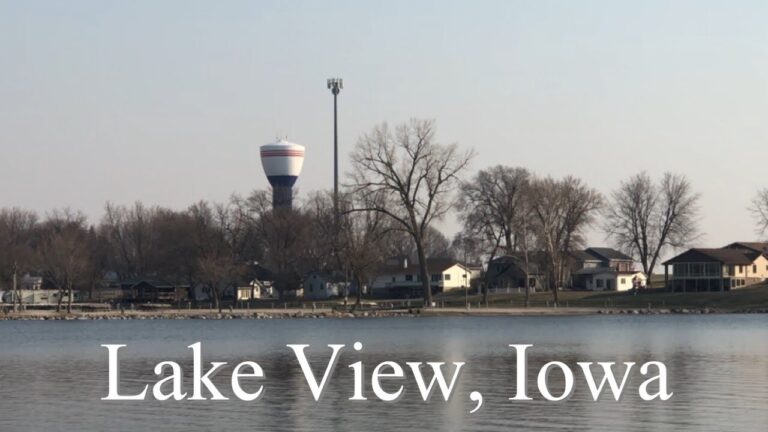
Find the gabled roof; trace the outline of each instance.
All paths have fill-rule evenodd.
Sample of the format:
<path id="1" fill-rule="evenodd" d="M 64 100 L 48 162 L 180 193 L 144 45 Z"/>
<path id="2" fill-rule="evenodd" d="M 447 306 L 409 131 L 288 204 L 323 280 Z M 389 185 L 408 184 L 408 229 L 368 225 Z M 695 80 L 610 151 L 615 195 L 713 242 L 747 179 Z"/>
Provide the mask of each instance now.
<path id="1" fill-rule="evenodd" d="M 747 265 L 751 264 L 761 254 L 756 252 L 750 252 L 738 249 L 725 249 L 693 248 L 663 263 L 664 265 L 680 263 L 695 262 L 716 262 L 731 265 Z"/>
<path id="2" fill-rule="evenodd" d="M 594 255 L 582 250 L 571 251 L 570 255 L 577 260 L 583 262 L 598 262 L 603 261 Z"/>
<path id="3" fill-rule="evenodd" d="M 612 248 L 598 247 L 589 247 L 584 252 L 593 256 L 599 259 L 606 260 L 614 260 L 631 261 L 632 258 L 621 252 Z"/>
<path id="4" fill-rule="evenodd" d="M 768 255 L 768 242 L 735 242 L 730 244 L 723 247 L 723 249 L 743 249 Z"/>
<path id="5" fill-rule="evenodd" d="M 489 264 L 495 264 L 508 265 L 503 269 L 494 275 L 498 277 L 505 274 L 515 266 L 522 269 L 525 263 L 524 254 L 521 252 L 514 252 L 513 254 L 505 255 L 494 258 Z M 542 251 L 530 251 L 528 254 L 528 274 L 539 274 L 539 265 L 545 261 L 547 255 Z"/>
<path id="6" fill-rule="evenodd" d="M 254 280 L 265 281 L 273 281 L 275 278 L 273 272 L 270 270 L 257 263 L 255 263 L 247 266 L 245 273 L 243 276 L 243 280 L 245 280 L 249 283 Z"/>
<path id="7" fill-rule="evenodd" d="M 178 286 L 161 279 L 152 277 L 137 277 L 139 278 L 134 278 L 123 281 L 120 285 L 124 288 L 131 288 L 138 285 L 142 283 L 146 283 L 146 284 L 156 288 L 170 288 Z"/>
<path id="8" fill-rule="evenodd" d="M 419 272 L 419 264 L 417 261 L 413 262 L 409 261 L 407 269 L 403 267 L 402 262 L 397 264 L 386 264 L 380 267 L 378 273 L 380 275 L 389 275 L 413 273 L 415 274 Z M 426 262 L 429 273 L 435 273 L 442 272 L 455 265 L 470 269 L 458 260 L 447 258 L 427 258 Z"/>
<path id="9" fill-rule="evenodd" d="M 622 271 L 618 271 L 617 269 L 609 267 L 589 267 L 578 270 L 574 275 L 586 275 L 605 274 L 607 273 L 619 275 L 626 275 L 642 273 L 643 272 L 638 270 Z"/>

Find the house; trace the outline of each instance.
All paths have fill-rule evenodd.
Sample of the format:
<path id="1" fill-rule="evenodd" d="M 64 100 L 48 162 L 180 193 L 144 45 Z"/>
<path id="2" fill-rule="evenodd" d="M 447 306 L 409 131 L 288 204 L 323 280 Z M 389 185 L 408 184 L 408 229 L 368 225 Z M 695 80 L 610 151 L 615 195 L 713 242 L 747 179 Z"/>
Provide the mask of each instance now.
<path id="1" fill-rule="evenodd" d="M 573 275 L 574 280 L 578 281 L 579 285 L 573 287 L 580 289 L 600 291 L 627 291 L 632 289 L 636 286 L 643 289 L 647 283 L 646 275 L 642 272 L 633 270 L 625 271 L 607 267 L 588 267 L 577 271 Z"/>
<path id="2" fill-rule="evenodd" d="M 497 257 L 490 261 L 487 268 L 489 288 L 518 288 L 525 287 L 526 275 L 529 280 L 529 286 L 533 289 L 544 286 L 544 261 L 546 257 L 544 253 L 539 251 L 533 251 L 528 253 L 528 262 L 527 267 L 524 252 L 518 252 L 511 254 Z"/>
<path id="3" fill-rule="evenodd" d="M 305 299 L 314 300 L 318 300 L 339 297 L 344 297 L 350 294 L 351 283 L 343 275 L 336 273 L 312 272 L 307 274 L 302 283 L 303 290 Z"/>
<path id="4" fill-rule="evenodd" d="M 0 291 L 0 303 L 17 303 L 20 299 L 22 304 L 27 305 L 53 305 L 58 303 L 60 298 L 63 303 L 68 302 L 69 295 L 67 290 L 60 292 L 58 287 L 51 282 L 52 281 L 37 274 L 27 273 L 17 279 L 17 290 L 14 290 L 12 286 L 8 286 L 8 290 Z M 81 301 L 80 291 L 72 289 L 73 301 Z"/>
<path id="5" fill-rule="evenodd" d="M 238 301 L 246 301 L 256 299 L 273 299 L 278 297 L 273 285 L 275 279 L 273 273 L 269 270 L 257 263 L 255 263 L 249 266 L 243 279 L 238 285 L 237 290 L 236 297 Z"/>
<path id="6" fill-rule="evenodd" d="M 634 259 L 612 248 L 598 247 L 591 247 L 586 249 L 565 253 L 565 265 L 563 277 L 563 286 L 578 289 L 606 289 L 615 290 L 621 287 L 633 287 L 632 283 L 627 281 L 627 277 L 631 282 L 636 276 L 644 282 L 645 276 L 634 270 Z M 542 251 L 529 251 L 528 255 L 527 272 L 525 256 L 521 251 L 495 258 L 488 264 L 488 271 L 489 288 L 520 288 L 525 286 L 526 276 L 529 280 L 529 284 L 534 290 L 545 285 L 548 275 L 548 261 L 547 254 Z"/>
<path id="7" fill-rule="evenodd" d="M 422 296 L 422 287 L 420 273 L 420 267 L 418 262 L 413 263 L 406 257 L 397 257 L 389 260 L 379 270 L 371 285 L 372 295 L 376 297 L 395 298 L 409 298 Z M 433 293 L 446 292 L 468 288 L 472 281 L 473 274 L 471 269 L 456 260 L 448 258 L 429 258 L 425 261 L 430 275 L 430 285 Z"/>
<path id="8" fill-rule="evenodd" d="M 272 285 L 271 281 L 261 281 L 257 279 L 254 279 L 250 281 L 238 284 L 236 296 L 238 301 L 245 301 L 259 299 L 273 299 L 278 297 Z"/>
<path id="9" fill-rule="evenodd" d="M 25 290 L 39 290 L 43 288 L 44 280 L 42 276 L 36 275 L 32 275 L 28 273 L 20 278 L 19 284 L 19 288 Z M 51 286 L 47 288 L 52 288 Z"/>
<path id="10" fill-rule="evenodd" d="M 568 268 L 570 275 L 570 286 L 574 289 L 594 290 L 623 291 L 632 289 L 637 282 L 638 287 L 646 287 L 646 274 L 634 269 L 634 260 L 625 254 L 612 248 L 598 247 L 591 247 L 583 250 L 570 252 L 568 262 Z"/>
<path id="11" fill-rule="evenodd" d="M 189 286 L 170 283 L 161 279 L 149 277 L 124 280 L 121 284 L 121 289 L 123 293 L 121 300 L 126 301 L 145 303 L 171 303 L 189 298 Z"/>
<path id="12" fill-rule="evenodd" d="M 749 242 L 736 242 L 721 248 L 692 248 L 670 259 L 663 263 L 665 270 L 665 285 L 669 290 L 679 292 L 726 291 L 744 287 L 765 281 L 768 276 L 768 261 L 765 248 L 768 244 Z M 672 273 L 668 272 L 672 266 Z"/>
<path id="13" fill-rule="evenodd" d="M 20 297 L 21 303 L 25 305 L 54 305 L 59 303 L 59 299 L 61 296 L 61 303 L 67 303 L 69 297 L 66 291 L 61 294 L 58 289 L 38 288 L 40 289 L 20 289 L 18 292 L 19 298 L 14 290 L 0 291 L 0 303 L 6 303 L 10 304 L 17 303 Z M 80 301 L 80 292 L 77 290 L 72 290 L 73 297 L 71 298 L 75 302 Z"/>
<path id="14" fill-rule="evenodd" d="M 586 268 L 595 268 L 599 267 L 608 268 L 613 268 L 619 271 L 631 271 L 634 267 L 634 260 L 625 254 L 612 248 L 600 247 L 591 247 L 581 251 L 574 251 L 570 253 L 569 262 L 569 268 L 574 272 Z"/>

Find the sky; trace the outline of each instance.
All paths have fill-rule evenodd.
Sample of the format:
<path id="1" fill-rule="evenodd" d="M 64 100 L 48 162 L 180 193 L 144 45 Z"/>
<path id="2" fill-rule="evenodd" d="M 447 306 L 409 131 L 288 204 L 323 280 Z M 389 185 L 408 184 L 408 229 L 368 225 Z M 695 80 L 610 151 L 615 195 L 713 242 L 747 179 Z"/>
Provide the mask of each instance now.
<path id="1" fill-rule="evenodd" d="M 17 206 L 41 212 L 67 206 L 82 210 L 97 223 L 107 201 L 127 205 L 137 201 L 181 209 L 198 200 L 224 201 L 232 194 L 267 188 L 257 148 L 281 135 L 306 146 L 305 166 L 297 185 L 300 194 L 332 187 L 332 96 L 325 85 L 327 77 L 343 77 L 345 86 L 339 97 L 339 136 L 342 172 L 350 168 L 346 157 L 359 137 L 380 122 L 399 123 L 414 117 L 436 120 L 438 140 L 478 152 L 467 175 L 496 164 L 525 167 L 540 175 L 575 175 L 608 196 L 626 178 L 644 170 L 657 179 L 666 170 L 686 175 L 700 195 L 700 247 L 756 239 L 755 222 L 747 209 L 756 191 L 768 185 L 768 2 L 762 1 L 375 1 L 12 1 L 0 0 L 0 207 Z M 597 227 L 588 236 L 592 245 L 608 243 Z M 449 235 L 460 228 L 450 217 L 439 226 Z"/>

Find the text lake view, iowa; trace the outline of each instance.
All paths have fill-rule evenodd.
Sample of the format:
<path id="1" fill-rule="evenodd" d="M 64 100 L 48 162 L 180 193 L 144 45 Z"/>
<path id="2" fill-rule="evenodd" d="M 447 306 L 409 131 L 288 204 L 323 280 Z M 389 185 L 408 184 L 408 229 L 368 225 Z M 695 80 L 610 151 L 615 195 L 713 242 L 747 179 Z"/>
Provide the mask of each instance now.
<path id="1" fill-rule="evenodd" d="M 315 431 L 404 430 L 413 424 L 414 416 L 421 417 L 420 430 L 595 430 L 763 430 L 768 421 L 768 316 L 739 314 L 695 316 L 467 317 L 263 320 L 6 321 L 0 327 L 0 346 L 13 348 L 0 350 L 0 430 L 218 430 L 300 430 Z M 120 351 L 120 391 L 131 395 L 160 378 L 152 373 L 157 362 L 175 360 L 183 367 L 185 391 L 191 391 L 192 358 L 188 345 L 200 341 L 205 365 L 215 360 L 229 363 L 212 381 L 230 401 L 201 401 L 100 401 L 108 392 L 108 356 L 101 344 L 126 344 Z M 669 389 L 674 395 L 668 401 L 643 401 L 637 394 L 644 377 L 634 370 L 618 403 L 607 390 L 595 403 L 576 363 L 588 361 L 645 362 L 661 361 L 668 367 Z M 436 392 L 428 402 L 423 401 L 405 362 L 465 362 L 448 403 Z M 575 390 L 569 399 L 562 402 L 547 402 L 536 387 L 536 373 L 549 361 L 564 361 L 575 373 Z M 327 344 L 346 344 L 319 401 L 315 402 L 295 355 L 285 344 L 310 344 L 307 354 L 316 376 L 321 377 L 331 355 Z M 263 394 L 257 401 L 244 402 L 232 397 L 230 381 L 233 366 L 243 361 L 255 361 L 264 369 Z M 388 392 L 403 384 L 403 396 L 395 402 L 382 402 L 372 393 L 370 372 L 383 361 L 398 362 L 406 371 L 404 379 L 382 384 Z M 515 395 L 516 357 L 509 344 L 533 343 L 528 354 L 527 389 L 533 401 L 509 401 Z M 364 363 L 366 401 L 350 401 L 354 391 L 352 362 Z M 562 392 L 564 375 L 556 371 L 548 377 L 553 393 Z M 475 390 L 483 394 L 484 404 L 474 415 L 469 413 L 475 406 L 468 396 Z M 358 353 L 351 348 L 358 340 L 364 346 Z"/>

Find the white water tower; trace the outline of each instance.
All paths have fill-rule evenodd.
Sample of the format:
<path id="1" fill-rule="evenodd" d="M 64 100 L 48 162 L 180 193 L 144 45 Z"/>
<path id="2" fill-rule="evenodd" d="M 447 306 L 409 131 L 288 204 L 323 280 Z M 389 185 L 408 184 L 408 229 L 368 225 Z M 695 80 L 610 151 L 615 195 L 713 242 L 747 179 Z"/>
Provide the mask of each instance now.
<path id="1" fill-rule="evenodd" d="M 286 141 L 281 139 L 278 142 L 261 146 L 260 151 L 262 165 L 265 173 L 272 187 L 273 195 L 273 208 L 292 208 L 292 189 L 301 171 L 303 165 L 305 150 L 304 146 Z"/>

